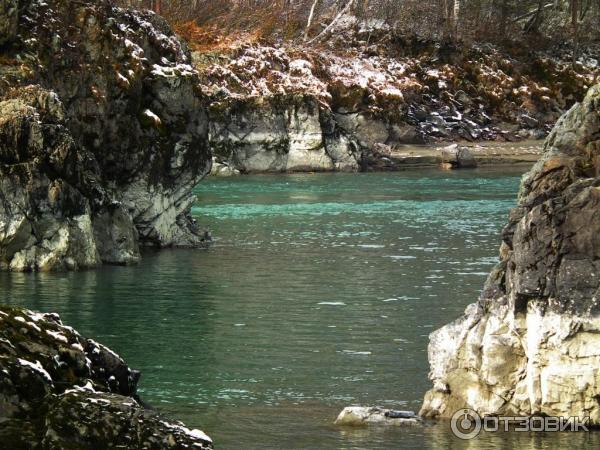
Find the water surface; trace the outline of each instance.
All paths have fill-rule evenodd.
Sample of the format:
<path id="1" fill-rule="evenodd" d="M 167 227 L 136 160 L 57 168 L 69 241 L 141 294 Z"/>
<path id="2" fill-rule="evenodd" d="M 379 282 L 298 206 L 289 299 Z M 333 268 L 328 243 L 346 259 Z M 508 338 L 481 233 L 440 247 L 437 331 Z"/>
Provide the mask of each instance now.
<path id="1" fill-rule="evenodd" d="M 65 274 L 0 274 L 1 301 L 38 310 L 59 312 L 67 324 L 117 350 L 130 365 L 142 371 L 141 393 L 146 400 L 170 414 L 204 430 L 214 438 L 218 449 L 564 448 L 599 442 L 595 435 L 495 434 L 465 443 L 453 438 L 446 423 L 421 429 L 360 428 L 350 429 L 331 425 L 341 407 L 353 404 L 377 405 L 418 411 L 424 392 L 429 388 L 426 349 L 430 332 L 462 314 L 466 305 L 476 300 L 490 267 L 495 264 L 500 230 L 515 199 L 523 168 L 448 172 L 433 170 L 383 174 L 334 174 L 243 177 L 207 180 L 197 188 L 198 202 L 193 213 L 214 232 L 215 244 L 209 251 L 179 250 L 147 253 L 139 267 L 106 267 L 96 271 Z"/>

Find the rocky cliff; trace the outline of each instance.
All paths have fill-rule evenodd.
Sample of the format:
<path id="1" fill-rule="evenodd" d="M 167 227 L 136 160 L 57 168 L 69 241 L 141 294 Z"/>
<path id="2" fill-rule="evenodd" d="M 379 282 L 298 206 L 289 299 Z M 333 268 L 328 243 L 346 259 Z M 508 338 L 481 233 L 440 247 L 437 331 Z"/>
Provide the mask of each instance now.
<path id="1" fill-rule="evenodd" d="M 465 316 L 430 335 L 429 356 L 431 367 L 430 377 L 435 387 L 426 394 L 421 414 L 426 417 L 449 417 L 460 408 L 469 407 L 483 415 L 507 415 L 528 416 L 537 415 L 590 417 L 591 423 L 600 425 L 600 308 L 599 304 L 600 270 L 600 85 L 591 89 L 582 103 L 575 106 L 562 117 L 546 141 L 544 157 L 523 179 L 517 207 L 511 212 L 509 222 L 504 231 L 499 263 L 490 275 L 479 301 L 466 309 Z"/>
<path id="2" fill-rule="evenodd" d="M 365 24 L 351 20 L 339 30 L 339 36 L 326 46 L 267 44 L 263 42 L 240 42 L 220 44 L 216 49 L 202 47 L 193 53 L 193 61 L 199 72 L 202 89 L 209 103 L 210 140 L 216 162 L 242 172 L 325 170 L 391 169 L 389 154 L 393 149 L 408 145 L 453 141 L 515 140 L 545 137 L 560 116 L 575 102 L 581 100 L 600 72 L 596 59 L 580 63 L 574 68 L 570 62 L 549 55 L 505 50 L 487 45 L 461 45 L 412 39 L 398 35 L 389 29 L 364 29 Z M 192 43 L 199 38 L 188 32 Z"/>
<path id="3" fill-rule="evenodd" d="M 0 25 L 2 53 L 0 60 L 0 269 L 25 271 L 87 268 L 103 263 L 126 264 L 139 260 L 139 246 L 195 246 L 203 244 L 203 234 L 189 215 L 193 200 L 192 189 L 210 169 L 211 161 L 208 145 L 208 124 L 199 91 L 197 74 L 190 65 L 190 55 L 185 45 L 172 33 L 164 20 L 150 12 L 141 13 L 117 8 L 108 0 L 65 1 L 5 0 L 0 5 Z"/>
<path id="4" fill-rule="evenodd" d="M 135 394 L 140 374 L 130 369 L 121 358 L 109 349 L 94 341 L 83 337 L 70 327 L 63 325 L 57 314 L 41 314 L 15 308 L 0 306 L 0 424 L 0 441 L 3 448 L 14 450 L 23 449 L 66 449 L 91 450 L 121 448 L 154 449 L 212 449 L 212 440 L 199 430 L 190 430 L 180 423 L 166 420 L 156 412 L 145 408 Z"/>

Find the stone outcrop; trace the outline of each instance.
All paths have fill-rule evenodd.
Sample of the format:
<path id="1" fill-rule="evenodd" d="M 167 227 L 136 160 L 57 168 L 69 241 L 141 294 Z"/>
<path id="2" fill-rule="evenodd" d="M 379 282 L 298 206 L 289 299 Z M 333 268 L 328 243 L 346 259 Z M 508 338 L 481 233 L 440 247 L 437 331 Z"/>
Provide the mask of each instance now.
<path id="1" fill-rule="evenodd" d="M 200 430 L 190 430 L 180 423 L 167 420 L 155 411 L 146 409 L 135 394 L 140 374 L 129 368 L 119 356 L 99 343 L 83 337 L 73 329 L 64 325 L 57 314 L 41 314 L 22 309 L 0 306 L 0 440 L 3 448 L 17 449 L 59 449 L 72 448 L 91 450 L 120 448 L 157 449 L 212 449 L 212 440 Z"/>
<path id="2" fill-rule="evenodd" d="M 562 117 L 546 141 L 544 156 L 523 179 L 518 206 L 510 214 L 509 223 L 504 230 L 499 263 L 490 275 L 479 301 L 466 309 L 465 316 L 430 335 L 429 356 L 433 388 L 426 395 L 421 415 L 425 417 L 449 417 L 460 408 L 468 407 L 483 415 L 533 416 L 537 415 L 590 417 L 590 424 L 600 425 L 600 308 L 599 304 L 600 266 L 600 85 L 590 90 L 582 103 L 575 106 Z"/>
<path id="3" fill-rule="evenodd" d="M 203 246 L 203 233 L 191 217 L 192 189 L 210 170 L 212 160 L 208 146 L 208 123 L 198 88 L 198 76 L 190 65 L 190 55 L 185 45 L 173 34 L 164 20 L 150 12 L 135 12 L 114 7 L 109 0 L 89 0 L 74 2 L 63 0 L 43 2 L 24 0 L 0 3 L 0 24 L 8 69 L 0 70 L 0 127 L 0 270 L 54 270 L 92 267 L 102 263 L 127 264 L 139 260 L 139 246 Z"/>
<path id="4" fill-rule="evenodd" d="M 270 172 L 336 171 L 357 171 L 363 152 L 359 143 L 338 126 L 331 113 L 324 109 L 314 97 L 289 95 L 263 99 L 233 101 L 225 106 L 215 105 L 210 109 L 210 145 L 217 161 L 245 173 Z"/>

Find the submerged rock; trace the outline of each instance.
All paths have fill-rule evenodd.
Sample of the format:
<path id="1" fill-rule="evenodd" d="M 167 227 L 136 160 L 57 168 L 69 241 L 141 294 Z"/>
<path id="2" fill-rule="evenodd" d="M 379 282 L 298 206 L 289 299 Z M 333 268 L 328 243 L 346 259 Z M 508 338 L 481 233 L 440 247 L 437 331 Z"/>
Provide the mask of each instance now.
<path id="1" fill-rule="evenodd" d="M 575 106 L 562 117 L 546 141 L 544 156 L 522 181 L 518 207 L 512 211 L 504 231 L 499 263 L 489 276 L 480 300 L 466 309 L 465 316 L 430 335 L 429 356 L 431 368 L 430 377 L 435 387 L 426 394 L 421 415 L 427 418 L 449 417 L 462 408 L 469 408 L 482 415 L 589 417 L 591 425 L 600 425 L 600 308 L 599 303 L 600 269 L 600 85 L 591 89 L 582 103 Z"/>
<path id="2" fill-rule="evenodd" d="M 155 411 L 146 409 L 136 395 L 139 373 L 129 368 L 119 356 L 99 343 L 83 337 L 73 329 L 64 325 L 57 314 L 41 314 L 22 309 L 0 306 L 0 440 L 2 448 L 19 449 L 59 449 L 72 448 L 94 450 L 120 448 L 155 449 L 212 449 L 212 440 L 200 430 L 190 430 L 180 423 L 167 420 Z"/>
<path id="3" fill-rule="evenodd" d="M 366 407 L 354 406 L 344 408 L 335 421 L 335 425 L 354 426 L 360 426 L 374 424 L 383 425 L 406 426 L 417 426 L 422 424 L 421 420 L 413 411 L 399 411 L 374 407 Z"/>
<path id="4" fill-rule="evenodd" d="M 210 171 L 211 159 L 208 143 L 208 122 L 198 89 L 198 76 L 190 65 L 190 55 L 184 44 L 173 34 L 164 20 L 150 12 L 140 13 L 117 8 L 108 0 L 48 1 L 24 0 L 0 4 L 0 29 L 7 29 L 5 61 L 20 61 L 18 74 L 0 79 L 0 206 L 0 269 L 21 271 L 74 269 L 92 267 L 102 263 L 127 264 L 139 260 L 139 246 L 203 246 L 202 231 L 190 216 L 190 209 L 195 199 L 191 189 Z"/>

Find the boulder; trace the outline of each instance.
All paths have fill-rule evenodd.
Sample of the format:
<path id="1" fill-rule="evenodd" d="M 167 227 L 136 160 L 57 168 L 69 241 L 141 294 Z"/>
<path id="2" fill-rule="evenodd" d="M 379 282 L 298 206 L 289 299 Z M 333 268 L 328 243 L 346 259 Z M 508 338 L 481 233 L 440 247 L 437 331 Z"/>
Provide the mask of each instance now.
<path id="1" fill-rule="evenodd" d="M 474 168 L 478 166 L 474 156 L 468 148 L 459 146 L 456 144 L 446 147 L 441 150 L 441 160 L 442 168 L 449 169 L 453 169 Z"/>
<path id="2" fill-rule="evenodd" d="M 467 308 L 463 317 L 431 334 L 429 347 L 430 375 L 434 387 L 426 395 L 420 414 L 427 418 L 449 418 L 460 408 L 470 408 L 481 415 L 589 417 L 590 424 L 600 426 L 600 308 L 598 298 L 600 286 L 600 153 L 600 85 L 591 89 L 582 103 L 576 105 L 561 118 L 546 141 L 543 157 L 523 179 L 517 207 L 511 212 L 508 224 L 503 231 L 500 261 L 490 274 L 479 301 Z"/>
<path id="3" fill-rule="evenodd" d="M 376 407 L 366 407 L 355 406 L 344 408 L 335 421 L 335 425 L 350 426 L 379 425 L 408 426 L 417 426 L 422 424 L 421 420 L 413 411 L 400 411 L 387 409 Z"/>
<path id="4" fill-rule="evenodd" d="M 240 175 L 240 171 L 236 169 L 232 168 L 228 165 L 224 163 L 217 162 L 216 158 L 214 158 L 212 168 L 210 174 L 211 176 L 222 177 L 226 177 Z"/>
<path id="5" fill-rule="evenodd" d="M 63 325 L 58 315 L 37 313 L 23 309 L 0 306 L 0 423 L 0 438 L 3 448 L 50 450 L 68 448 L 91 450 L 119 448 L 170 449 L 212 449 L 212 440 L 200 430 L 191 430 L 178 422 L 168 420 L 155 411 L 146 409 L 136 394 L 139 373 L 129 368 L 119 356 L 99 343 L 85 338 L 70 327 Z"/>

